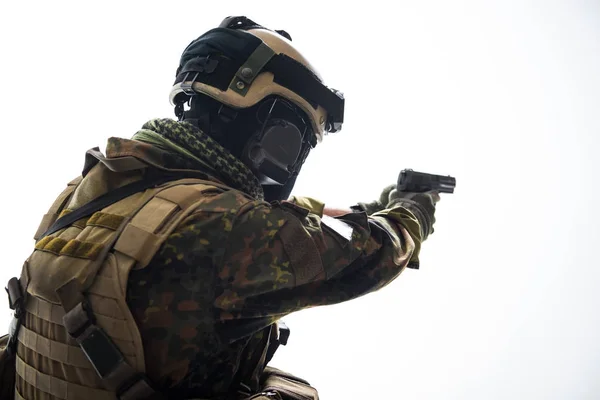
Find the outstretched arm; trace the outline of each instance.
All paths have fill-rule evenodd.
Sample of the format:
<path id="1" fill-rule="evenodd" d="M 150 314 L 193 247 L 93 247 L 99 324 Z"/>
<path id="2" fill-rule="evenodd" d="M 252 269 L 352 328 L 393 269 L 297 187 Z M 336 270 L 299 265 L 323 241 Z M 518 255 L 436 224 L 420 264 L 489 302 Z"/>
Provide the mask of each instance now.
<path id="1" fill-rule="evenodd" d="M 260 202 L 253 202 L 243 207 L 236 219 L 229 235 L 222 265 L 218 268 L 216 305 L 222 322 L 230 327 L 222 330 L 233 335 L 230 340 L 241 337 L 259 329 L 292 312 L 306 308 L 343 302 L 382 288 L 397 277 L 410 263 L 417 264 L 421 239 L 421 230 L 416 217 L 405 207 L 395 207 L 369 217 L 363 212 L 347 212 L 334 218 L 315 214 L 304 208 L 289 202 L 271 205 Z"/>

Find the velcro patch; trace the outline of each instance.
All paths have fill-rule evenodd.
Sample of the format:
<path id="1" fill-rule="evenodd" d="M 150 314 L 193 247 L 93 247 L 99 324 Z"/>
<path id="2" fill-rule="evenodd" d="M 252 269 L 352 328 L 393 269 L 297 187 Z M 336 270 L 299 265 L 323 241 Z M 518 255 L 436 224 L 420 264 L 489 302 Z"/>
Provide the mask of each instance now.
<path id="1" fill-rule="evenodd" d="M 68 256 L 87 259 L 95 259 L 100 253 L 104 246 L 100 244 L 75 240 L 66 241 L 64 239 L 48 236 L 38 242 L 35 247 L 38 250 L 52 253 L 61 256 Z"/>
<path id="2" fill-rule="evenodd" d="M 58 255 L 64 246 L 66 245 L 67 241 L 63 239 L 51 236 L 47 236 L 42 239 L 36 243 L 35 248 L 38 250 L 49 252 Z"/>
<path id="3" fill-rule="evenodd" d="M 97 258 L 104 246 L 100 244 L 90 242 L 86 242 L 77 240 L 70 240 L 63 248 L 59 254 L 68 256 L 93 260 Z"/>
<path id="4" fill-rule="evenodd" d="M 95 226 L 107 228 L 113 230 L 117 230 L 125 219 L 125 217 L 118 215 L 100 212 L 95 212 L 89 219 L 86 224 L 88 226 Z"/>

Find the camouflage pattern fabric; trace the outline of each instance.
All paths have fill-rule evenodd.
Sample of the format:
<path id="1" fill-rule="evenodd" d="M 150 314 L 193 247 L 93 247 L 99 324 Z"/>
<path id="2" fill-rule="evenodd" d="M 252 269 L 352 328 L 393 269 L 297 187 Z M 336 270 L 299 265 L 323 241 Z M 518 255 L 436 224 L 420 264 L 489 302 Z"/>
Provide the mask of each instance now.
<path id="1" fill-rule="evenodd" d="M 416 247 L 421 241 L 418 221 L 411 212 L 402 208 L 381 211 L 369 218 L 365 213 L 352 213 L 333 219 L 322 218 L 291 202 L 266 203 L 242 180 L 247 178 L 246 171 L 228 157 L 217 156 L 213 170 L 206 173 L 209 178 L 224 175 L 234 188 L 225 192 L 206 194 L 201 205 L 173 232 L 147 268 L 131 272 L 127 294 L 127 300 L 140 330 L 145 350 L 147 374 L 170 398 L 216 398 L 236 389 L 241 380 L 256 390 L 264 364 L 264 350 L 271 324 L 288 314 L 306 308 L 337 303 L 353 299 L 381 288 L 396 278 L 409 263 L 418 262 Z M 193 169 L 196 164 L 185 157 L 139 141 L 110 138 L 106 156 L 132 155 L 148 163 L 167 169 Z M 181 134 L 177 122 L 163 124 L 155 121 L 144 126 L 155 130 L 205 161 L 213 157 L 198 135 Z M 236 172 L 240 172 L 238 179 L 232 179 Z"/>

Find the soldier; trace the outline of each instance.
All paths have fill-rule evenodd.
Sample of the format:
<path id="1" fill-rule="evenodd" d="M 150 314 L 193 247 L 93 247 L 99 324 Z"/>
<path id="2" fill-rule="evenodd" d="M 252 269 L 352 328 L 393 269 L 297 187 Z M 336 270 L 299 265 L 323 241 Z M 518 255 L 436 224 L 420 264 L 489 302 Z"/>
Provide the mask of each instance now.
<path id="1" fill-rule="evenodd" d="M 176 398 L 235 399 L 318 399 L 317 391 L 304 381 L 266 365 L 279 345 L 286 343 L 288 331 L 278 321 L 283 316 L 305 308 L 344 302 L 384 287 L 408 267 L 417 268 L 420 245 L 433 230 L 436 194 L 402 193 L 388 186 L 379 200 L 344 210 L 330 209 L 310 198 L 288 198 L 305 159 L 326 133 L 341 130 L 345 103 L 342 94 L 325 86 L 317 70 L 293 47 L 289 33 L 266 29 L 244 17 L 232 17 L 189 44 L 182 54 L 171 96 L 178 121 L 167 119 L 150 120 L 131 139 L 109 138 L 105 156 L 97 148 L 87 151 L 83 173 L 69 184 L 44 217 L 37 232 L 35 250 L 24 265 L 20 279 L 11 279 L 7 289 L 15 315 L 0 370 L 6 374 L 9 359 L 15 366 L 15 399 L 113 399 Z"/>

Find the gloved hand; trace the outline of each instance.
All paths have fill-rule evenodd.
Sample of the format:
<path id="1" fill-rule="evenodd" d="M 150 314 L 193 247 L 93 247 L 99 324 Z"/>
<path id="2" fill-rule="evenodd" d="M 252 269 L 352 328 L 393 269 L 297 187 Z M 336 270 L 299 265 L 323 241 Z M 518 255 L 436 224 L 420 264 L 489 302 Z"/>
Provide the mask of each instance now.
<path id="1" fill-rule="evenodd" d="M 435 221 L 435 205 L 440 199 L 439 193 L 435 192 L 423 193 L 403 192 L 397 191 L 395 183 L 384 188 L 378 199 L 372 202 L 366 203 L 358 202 L 358 208 L 370 215 L 383 210 L 401 206 L 411 211 L 417 218 L 421 227 L 423 241 L 434 231 L 433 225 Z"/>
<path id="2" fill-rule="evenodd" d="M 365 211 L 367 215 L 371 215 L 376 212 L 380 211 L 386 208 L 386 206 L 389 202 L 389 195 L 391 191 L 396 189 L 396 184 L 392 184 L 384 188 L 378 199 L 374 201 L 368 203 L 360 202 L 357 203 L 360 210 Z"/>
<path id="3" fill-rule="evenodd" d="M 422 240 L 425 240 L 428 236 L 434 232 L 433 226 L 435 222 L 435 208 L 436 204 L 440 199 L 439 193 L 435 192 L 421 193 L 401 192 L 394 188 L 388 193 L 388 202 L 386 207 L 388 209 L 401 206 L 412 212 L 417 218 L 421 227 L 422 235 Z"/>

